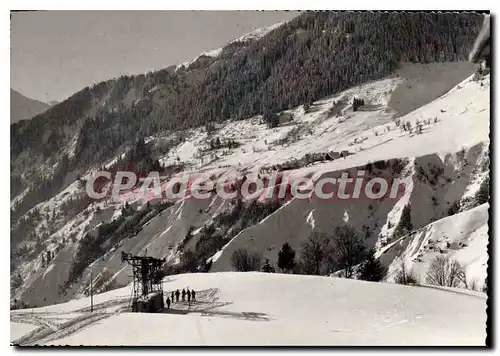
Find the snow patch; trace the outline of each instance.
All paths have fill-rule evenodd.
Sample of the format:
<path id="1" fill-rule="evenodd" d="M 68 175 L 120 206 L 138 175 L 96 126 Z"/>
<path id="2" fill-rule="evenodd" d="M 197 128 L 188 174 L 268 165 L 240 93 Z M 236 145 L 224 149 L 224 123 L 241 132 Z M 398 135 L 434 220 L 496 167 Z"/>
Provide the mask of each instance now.
<path id="1" fill-rule="evenodd" d="M 53 271 L 54 265 L 54 263 L 51 263 L 48 268 L 44 271 L 42 279 L 43 278 L 45 278 L 46 274 L 50 272 L 52 269 Z"/>
<path id="2" fill-rule="evenodd" d="M 315 228 L 315 222 L 314 218 L 313 213 L 315 209 L 312 209 L 308 215 L 306 219 L 306 223 L 310 225 L 312 230 L 316 229 Z"/>

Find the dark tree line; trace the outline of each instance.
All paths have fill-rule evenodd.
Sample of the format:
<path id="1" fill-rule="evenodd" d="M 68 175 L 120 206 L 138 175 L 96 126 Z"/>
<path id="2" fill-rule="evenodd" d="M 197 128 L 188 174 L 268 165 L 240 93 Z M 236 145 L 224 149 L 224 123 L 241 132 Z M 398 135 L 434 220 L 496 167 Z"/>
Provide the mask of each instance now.
<path id="1" fill-rule="evenodd" d="M 150 145 L 146 145 L 143 138 L 139 138 L 135 143 L 131 150 L 127 152 L 123 158 L 119 158 L 113 168 L 118 171 L 129 171 L 146 177 L 150 172 L 162 172 L 162 167 L 157 159 L 153 158 Z"/>
<path id="2" fill-rule="evenodd" d="M 311 275 L 324 275 L 334 271 L 341 271 L 341 275 L 346 278 L 352 278 L 356 275 L 358 279 L 375 282 L 383 280 L 387 273 L 387 269 L 375 256 L 375 250 L 366 250 L 362 239 L 354 228 L 348 225 L 342 225 L 335 228 L 332 234 L 328 235 L 314 231 L 310 235 L 303 243 L 300 250 L 300 260 L 297 264 L 295 257 L 295 252 L 288 243 L 284 243 L 278 254 L 277 266 L 280 272 L 287 273 L 301 273 Z M 231 256 L 231 262 L 234 270 L 243 272 L 250 271 L 260 271 L 274 274 L 275 269 L 267 258 L 262 266 L 260 264 L 261 256 L 255 252 L 242 249 L 236 249 Z"/>
<path id="3" fill-rule="evenodd" d="M 237 148 L 240 144 L 233 139 L 230 139 L 222 140 L 218 137 L 215 138 L 210 140 L 209 143 L 210 150 L 213 150 L 222 148 L 226 148 L 230 149 Z"/>
<path id="4" fill-rule="evenodd" d="M 179 250 L 183 250 L 181 263 L 176 272 L 208 272 L 212 264 L 205 261 L 217 252 L 235 236 L 239 232 L 257 223 L 278 209 L 280 205 L 276 203 L 270 204 L 261 203 L 254 201 L 248 204 L 244 204 L 239 198 L 230 211 L 224 212 L 215 217 L 213 224 L 207 225 L 202 228 L 195 244 L 194 248 L 186 248 L 187 244 L 193 239 L 192 229 L 189 229 L 185 237 L 179 246 Z M 248 271 L 251 265 L 252 270 L 258 270 L 260 267 L 260 257 L 247 253 L 239 252 L 235 262 L 238 267 Z"/>
<path id="5" fill-rule="evenodd" d="M 181 258 L 181 265 L 178 272 L 208 272 L 211 266 L 211 262 L 207 263 L 207 259 L 212 256 L 224 246 L 229 240 L 225 238 L 221 232 L 216 230 L 214 225 L 209 225 L 202 228 L 199 238 L 195 245 L 194 249 L 185 249 Z M 192 233 L 190 228 L 187 235 L 181 244 L 180 249 L 184 249 L 186 244 L 192 239 Z"/>
<path id="6" fill-rule="evenodd" d="M 293 107 L 348 88 L 366 81 L 380 78 L 392 72 L 400 61 L 427 63 L 439 61 L 454 61 L 465 58 L 481 24 L 481 15 L 447 13 L 443 14 L 393 12 L 386 13 L 307 12 L 273 31 L 243 50 L 230 47 L 223 49 L 222 59 L 214 63 L 202 84 L 196 87 L 193 93 L 184 97 L 188 104 L 180 106 L 187 111 L 184 115 L 198 123 L 217 118 L 246 118 L 258 114 L 272 113 Z"/>

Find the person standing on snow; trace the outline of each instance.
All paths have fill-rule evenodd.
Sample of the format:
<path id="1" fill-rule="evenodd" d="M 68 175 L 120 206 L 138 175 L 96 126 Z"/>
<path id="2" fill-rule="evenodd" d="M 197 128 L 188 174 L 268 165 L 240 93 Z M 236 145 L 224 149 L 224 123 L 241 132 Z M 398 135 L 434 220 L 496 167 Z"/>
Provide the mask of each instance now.
<path id="1" fill-rule="evenodd" d="M 177 289 L 175 294 L 176 296 L 176 302 L 179 302 L 179 297 L 180 293 L 178 289 Z"/>
<path id="2" fill-rule="evenodd" d="M 193 289 L 191 292 L 191 297 L 194 302 L 195 300 L 195 292 Z"/>
<path id="3" fill-rule="evenodd" d="M 170 306 L 171 302 L 169 297 L 168 296 L 166 300 L 167 308 L 168 309 L 170 309 Z"/>
<path id="4" fill-rule="evenodd" d="M 174 301 L 174 296 L 175 294 L 173 290 L 171 293 L 171 298 L 172 304 Z"/>
<path id="5" fill-rule="evenodd" d="M 182 300 L 184 303 L 185 300 L 186 292 L 184 288 L 182 291 Z"/>

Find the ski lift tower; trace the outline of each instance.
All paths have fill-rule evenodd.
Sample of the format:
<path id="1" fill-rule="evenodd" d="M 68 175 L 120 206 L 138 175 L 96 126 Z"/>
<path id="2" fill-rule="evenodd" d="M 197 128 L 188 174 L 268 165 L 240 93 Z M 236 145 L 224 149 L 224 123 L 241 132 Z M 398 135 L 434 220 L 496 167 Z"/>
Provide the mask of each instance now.
<path id="1" fill-rule="evenodd" d="M 121 252 L 121 258 L 122 262 L 126 262 L 132 266 L 133 272 L 133 283 L 132 310 L 134 312 L 158 312 L 162 310 L 164 306 L 163 297 L 163 288 L 162 279 L 160 276 L 161 269 L 166 260 L 147 256 L 136 256 L 129 253 Z"/>

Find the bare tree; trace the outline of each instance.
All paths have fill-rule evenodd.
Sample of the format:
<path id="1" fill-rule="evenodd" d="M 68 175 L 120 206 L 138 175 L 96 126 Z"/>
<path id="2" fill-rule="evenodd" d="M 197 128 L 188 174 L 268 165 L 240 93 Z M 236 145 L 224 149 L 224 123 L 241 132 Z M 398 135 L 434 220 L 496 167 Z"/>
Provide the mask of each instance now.
<path id="1" fill-rule="evenodd" d="M 465 277 L 465 270 L 463 266 L 457 261 L 448 257 L 442 256 L 437 256 L 431 261 L 426 277 L 426 282 L 429 284 L 448 287 L 458 287 L 462 283 L 464 283 Z"/>
<path id="2" fill-rule="evenodd" d="M 394 282 L 398 284 L 408 285 L 412 285 L 417 284 L 417 278 L 412 270 L 412 269 L 407 267 L 406 262 L 403 258 L 400 258 L 398 262 L 399 264 L 399 268 L 396 272 L 394 278 Z"/>
<path id="3" fill-rule="evenodd" d="M 256 253 L 250 253 L 245 249 L 239 249 L 234 251 L 231 257 L 232 267 L 237 271 L 245 272 L 248 271 L 256 271 L 260 270 L 261 260 L 260 256 Z"/>
<path id="4" fill-rule="evenodd" d="M 328 244 L 328 240 L 324 234 L 317 232 L 312 232 L 308 240 L 303 243 L 301 253 L 301 258 L 303 266 L 303 269 L 306 274 L 310 274 L 319 275 L 321 271 L 322 264 L 326 256 L 326 248 Z"/>
<path id="5" fill-rule="evenodd" d="M 260 270 L 261 262 L 261 256 L 257 253 L 251 253 L 249 254 L 248 263 L 248 271 L 258 271 Z"/>
<path id="6" fill-rule="evenodd" d="M 344 270 L 344 274 L 346 278 L 351 278 L 353 274 L 353 267 L 358 264 L 363 260 L 365 247 L 363 242 L 354 228 L 348 225 L 342 225 L 335 228 L 333 234 L 333 244 L 337 261 L 340 267 Z"/>
<path id="7" fill-rule="evenodd" d="M 243 271 L 245 270 L 246 262 L 248 256 L 248 252 L 246 250 L 242 249 L 237 249 L 239 250 L 235 250 L 231 256 L 231 261 L 233 268 L 237 271 Z"/>

